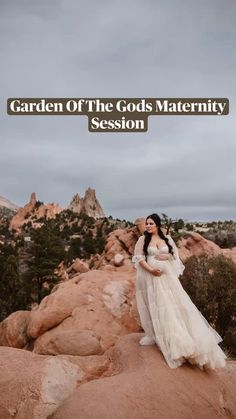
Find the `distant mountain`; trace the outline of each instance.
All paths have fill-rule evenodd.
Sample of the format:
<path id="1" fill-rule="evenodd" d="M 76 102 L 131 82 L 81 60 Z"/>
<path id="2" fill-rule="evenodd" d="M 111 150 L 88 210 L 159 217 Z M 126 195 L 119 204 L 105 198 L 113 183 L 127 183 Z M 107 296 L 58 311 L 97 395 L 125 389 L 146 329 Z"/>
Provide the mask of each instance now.
<path id="1" fill-rule="evenodd" d="M 0 208 L 3 207 L 3 208 L 7 208 L 11 210 L 16 212 L 17 211 L 19 207 L 8 200 L 8 199 L 1 196 L 0 197 Z"/>

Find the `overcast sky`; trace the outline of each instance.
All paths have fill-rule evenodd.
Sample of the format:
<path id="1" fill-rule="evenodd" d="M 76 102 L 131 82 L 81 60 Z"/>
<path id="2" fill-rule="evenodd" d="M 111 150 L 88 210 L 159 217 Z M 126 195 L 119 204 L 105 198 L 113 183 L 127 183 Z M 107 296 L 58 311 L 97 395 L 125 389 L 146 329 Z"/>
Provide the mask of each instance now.
<path id="1" fill-rule="evenodd" d="M 65 208 L 75 193 L 83 196 L 87 187 L 94 188 L 106 215 L 133 221 L 152 212 L 165 213 L 173 218 L 183 218 L 187 220 L 201 220 L 236 219 L 236 91 L 236 2 L 232 0 L 146 0 L 93 1 L 59 0 L 0 0 L 0 61 L 1 101 L 0 195 L 21 206 L 25 205 L 34 190 L 41 201 L 58 203 Z M 6 116 L 6 100 L 11 97 L 226 97 L 230 99 L 230 116 L 149 116 L 148 133 L 130 133 L 88 133 L 86 116 Z"/>

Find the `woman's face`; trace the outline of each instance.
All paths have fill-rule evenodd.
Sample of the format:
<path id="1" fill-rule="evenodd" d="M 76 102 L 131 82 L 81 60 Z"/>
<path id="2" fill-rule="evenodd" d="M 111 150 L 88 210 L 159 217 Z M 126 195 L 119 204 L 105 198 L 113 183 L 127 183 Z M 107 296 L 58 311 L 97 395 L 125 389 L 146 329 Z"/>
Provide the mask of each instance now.
<path id="1" fill-rule="evenodd" d="M 155 234 L 157 233 L 157 227 L 154 221 L 155 220 L 153 220 L 150 218 L 149 217 L 146 221 L 146 230 L 148 233 Z"/>

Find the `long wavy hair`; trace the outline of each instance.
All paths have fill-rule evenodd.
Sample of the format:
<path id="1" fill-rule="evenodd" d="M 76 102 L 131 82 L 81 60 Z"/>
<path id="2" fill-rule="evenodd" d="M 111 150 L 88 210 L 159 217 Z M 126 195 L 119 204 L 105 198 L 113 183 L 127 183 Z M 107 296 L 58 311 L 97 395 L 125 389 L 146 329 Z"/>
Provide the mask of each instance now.
<path id="1" fill-rule="evenodd" d="M 155 223 L 156 224 L 159 236 L 165 241 L 169 249 L 169 252 L 173 255 L 174 255 L 172 246 L 169 244 L 168 239 L 164 234 L 162 230 L 161 229 L 161 220 L 158 214 L 154 213 L 146 217 L 146 222 L 148 218 L 151 218 Z M 147 253 L 148 255 L 147 249 L 152 237 L 152 234 L 146 231 L 144 233 L 145 238 L 144 239 L 144 245 L 143 247 L 144 253 L 147 259 Z"/>

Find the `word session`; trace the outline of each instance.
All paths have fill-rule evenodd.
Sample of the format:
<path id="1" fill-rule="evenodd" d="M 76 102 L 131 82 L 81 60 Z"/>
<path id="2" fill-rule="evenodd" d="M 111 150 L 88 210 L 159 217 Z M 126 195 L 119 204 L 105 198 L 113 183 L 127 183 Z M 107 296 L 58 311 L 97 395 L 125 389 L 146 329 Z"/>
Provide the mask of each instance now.
<path id="1" fill-rule="evenodd" d="M 123 115 L 120 119 L 110 119 L 112 120 L 102 119 L 102 120 L 98 117 L 93 117 L 89 122 L 89 130 L 90 132 L 94 131 L 98 131 L 102 132 L 111 130 L 126 131 L 146 131 L 147 129 L 146 125 L 144 120 L 130 120 L 132 119 L 127 120 Z"/>

